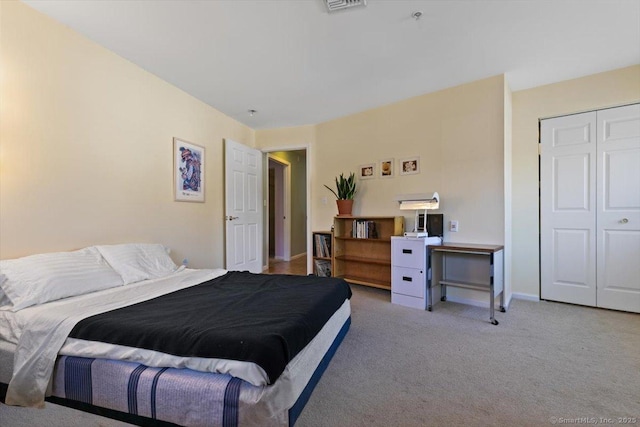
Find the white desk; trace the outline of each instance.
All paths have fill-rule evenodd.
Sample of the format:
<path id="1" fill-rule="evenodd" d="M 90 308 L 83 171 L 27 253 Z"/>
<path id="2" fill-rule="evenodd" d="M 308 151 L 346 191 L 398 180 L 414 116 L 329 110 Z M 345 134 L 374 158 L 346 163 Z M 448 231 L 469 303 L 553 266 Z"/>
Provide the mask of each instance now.
<path id="1" fill-rule="evenodd" d="M 492 245 L 453 243 L 444 242 L 440 245 L 429 245 L 427 284 L 430 303 L 432 300 L 433 288 L 432 283 L 433 279 L 431 262 L 434 254 L 439 253 L 442 259 L 442 268 L 440 277 L 435 280 L 441 287 L 441 301 L 446 301 L 446 287 L 451 286 L 484 291 L 488 291 L 490 295 L 490 322 L 495 325 L 499 323 L 494 316 L 494 298 L 500 294 L 500 311 L 505 313 L 504 300 L 503 245 Z M 432 311 L 432 304 L 428 303 L 427 310 Z"/>

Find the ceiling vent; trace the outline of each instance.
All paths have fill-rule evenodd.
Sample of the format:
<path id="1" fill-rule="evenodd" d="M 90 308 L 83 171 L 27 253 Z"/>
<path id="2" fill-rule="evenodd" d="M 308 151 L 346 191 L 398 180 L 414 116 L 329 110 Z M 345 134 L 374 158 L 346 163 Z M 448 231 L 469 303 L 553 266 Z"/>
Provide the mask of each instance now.
<path id="1" fill-rule="evenodd" d="M 362 6 L 366 6 L 366 0 L 325 0 L 327 7 L 329 12 L 333 12 L 339 10 L 355 7 Z"/>

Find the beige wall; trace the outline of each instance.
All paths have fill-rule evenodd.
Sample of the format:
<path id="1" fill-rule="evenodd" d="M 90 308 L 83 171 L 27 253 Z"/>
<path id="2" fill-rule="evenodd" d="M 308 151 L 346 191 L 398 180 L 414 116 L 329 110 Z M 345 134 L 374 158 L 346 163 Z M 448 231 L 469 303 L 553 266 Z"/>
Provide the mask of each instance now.
<path id="1" fill-rule="evenodd" d="M 256 132 L 256 146 L 263 149 L 309 143 L 311 187 L 311 229 L 316 230 L 328 230 L 337 211 L 333 196 L 323 185 L 333 186 L 335 175 L 357 171 L 359 165 L 389 158 L 395 159 L 395 168 L 402 157 L 419 156 L 421 163 L 421 174 L 400 176 L 396 169 L 394 178 L 386 179 L 379 178 L 359 181 L 353 215 L 405 215 L 408 229 L 413 226 L 413 213 L 399 211 L 396 196 L 403 193 L 439 192 L 442 200 L 440 212 L 444 214 L 446 220 L 457 219 L 461 227 L 458 233 L 445 232 L 445 239 L 460 242 L 504 243 L 504 134 L 505 82 L 502 75 L 418 97 L 317 125 Z M 486 301 L 486 295 L 462 291 L 463 297 Z M 452 289 L 450 295 L 454 297 L 462 290 Z"/>
<path id="2" fill-rule="evenodd" d="M 523 296 L 539 297 L 539 235 L 538 160 L 538 119 L 619 105 L 640 101 L 640 65 L 639 65 L 513 93 L 513 171 L 512 188 L 513 210 L 512 285 L 514 293 Z"/>
<path id="3" fill-rule="evenodd" d="M 442 200 L 439 212 L 444 214 L 446 222 L 452 219 L 459 220 L 460 230 L 457 234 L 445 231 L 445 240 L 464 242 L 504 243 L 504 182 L 505 82 L 502 75 L 429 94 L 316 125 L 256 132 L 256 146 L 265 149 L 309 142 L 311 187 L 311 226 L 313 230 L 326 230 L 330 228 L 337 211 L 333 196 L 323 185 L 333 186 L 335 176 L 341 173 L 357 172 L 359 165 L 393 157 L 396 170 L 400 158 L 418 156 L 421 162 L 421 174 L 400 176 L 397 169 L 393 178 L 379 178 L 359 181 L 353 215 L 405 215 L 408 229 L 413 227 L 413 213 L 399 211 L 396 196 L 404 193 L 439 192 Z M 449 296 L 486 301 L 486 295 L 452 288 Z"/>
<path id="4" fill-rule="evenodd" d="M 94 244 L 138 241 L 163 243 L 172 248 L 175 262 L 188 258 L 192 267 L 223 267 L 223 137 L 254 146 L 254 131 L 190 96 L 160 79 L 19 2 L 2 1 L 0 29 L 1 70 L 0 175 L 0 258 L 4 259 L 40 252 L 67 250 Z M 172 182 L 172 137 L 178 137 L 206 147 L 206 203 L 174 202 Z"/>
<path id="5" fill-rule="evenodd" d="M 317 125 L 314 138 L 310 143 L 311 163 L 311 225 L 313 230 L 325 230 L 330 228 L 337 211 L 333 196 L 323 185 L 333 186 L 335 176 L 341 173 L 357 172 L 359 164 L 376 163 L 383 159 L 394 158 L 395 177 L 386 179 L 378 178 L 359 181 L 353 215 L 405 215 L 408 229 L 413 226 L 413 213 L 400 211 L 395 197 L 401 194 L 439 191 L 442 199 L 440 213 L 444 213 L 445 221 L 456 219 L 460 224 L 460 233 L 445 232 L 445 238 L 450 241 L 500 243 L 504 242 L 504 77 L 497 76 L 389 105 Z M 399 158 L 418 156 L 421 162 L 421 174 L 400 176 L 397 169 Z M 257 145 L 266 147 L 271 143 L 277 145 L 292 138 L 292 129 L 274 133 L 268 143 L 262 137 L 262 131 L 257 132 Z M 476 295 L 470 291 L 451 289 L 450 297 L 480 299 L 486 302 L 486 294 Z"/>
<path id="6" fill-rule="evenodd" d="M 313 229 L 328 229 L 337 210 L 332 195 L 322 184 L 333 186 L 335 176 L 341 173 L 357 172 L 359 164 L 376 163 L 383 159 L 394 158 L 396 170 L 394 178 L 378 178 L 359 181 L 354 207 L 354 215 L 405 215 L 408 229 L 413 227 L 413 213 L 400 211 L 395 197 L 400 194 L 438 191 L 441 197 L 441 212 L 445 217 L 445 222 L 454 219 L 459 221 L 460 232 L 456 233 L 445 232 L 445 240 L 467 242 L 504 243 L 504 201 L 503 163 L 504 118 L 504 80 L 501 75 L 407 100 L 317 125 L 314 166 L 317 179 L 312 185 Z M 419 174 L 401 176 L 398 172 L 398 159 L 418 155 L 421 165 Z M 329 199 L 327 204 L 322 203 L 325 196 Z"/>
<path id="7" fill-rule="evenodd" d="M 316 125 L 307 125 L 305 126 L 292 127 L 273 129 L 257 130 L 255 138 L 256 142 L 256 148 L 262 149 L 273 148 L 273 147 L 285 149 L 289 148 L 294 149 L 301 148 L 313 143 L 315 140 Z"/>

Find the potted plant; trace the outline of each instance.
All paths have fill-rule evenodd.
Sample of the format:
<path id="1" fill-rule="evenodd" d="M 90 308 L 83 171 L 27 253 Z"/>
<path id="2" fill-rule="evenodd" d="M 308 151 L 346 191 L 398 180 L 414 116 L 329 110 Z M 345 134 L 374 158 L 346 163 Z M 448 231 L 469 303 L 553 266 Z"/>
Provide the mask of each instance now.
<path id="1" fill-rule="evenodd" d="M 335 178 L 336 191 L 326 185 L 324 186 L 331 191 L 337 198 L 336 202 L 338 207 L 338 212 L 339 216 L 350 216 L 352 211 L 353 200 L 356 190 L 355 174 L 352 173 L 346 178 L 342 172 L 340 176 Z"/>

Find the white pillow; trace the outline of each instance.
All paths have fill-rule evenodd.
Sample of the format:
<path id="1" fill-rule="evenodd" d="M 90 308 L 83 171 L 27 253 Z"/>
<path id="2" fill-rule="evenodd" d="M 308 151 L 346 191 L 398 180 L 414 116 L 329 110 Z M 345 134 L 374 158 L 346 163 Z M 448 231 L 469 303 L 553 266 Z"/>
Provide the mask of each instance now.
<path id="1" fill-rule="evenodd" d="M 6 278 L 0 286 L 12 304 L 11 311 L 17 311 L 26 307 L 68 297 L 74 296 L 123 285 L 122 278 L 108 265 L 95 248 L 85 248 L 77 251 L 40 254 L 16 259 L 0 261 L 0 271 Z"/>
<path id="2" fill-rule="evenodd" d="M 177 267 L 170 257 L 166 248 L 159 244 L 151 244 L 134 243 L 130 244 L 108 245 L 101 245 L 96 247 L 112 268 L 120 274 L 125 284 L 127 284 L 149 279 L 164 277 L 176 271 Z"/>

